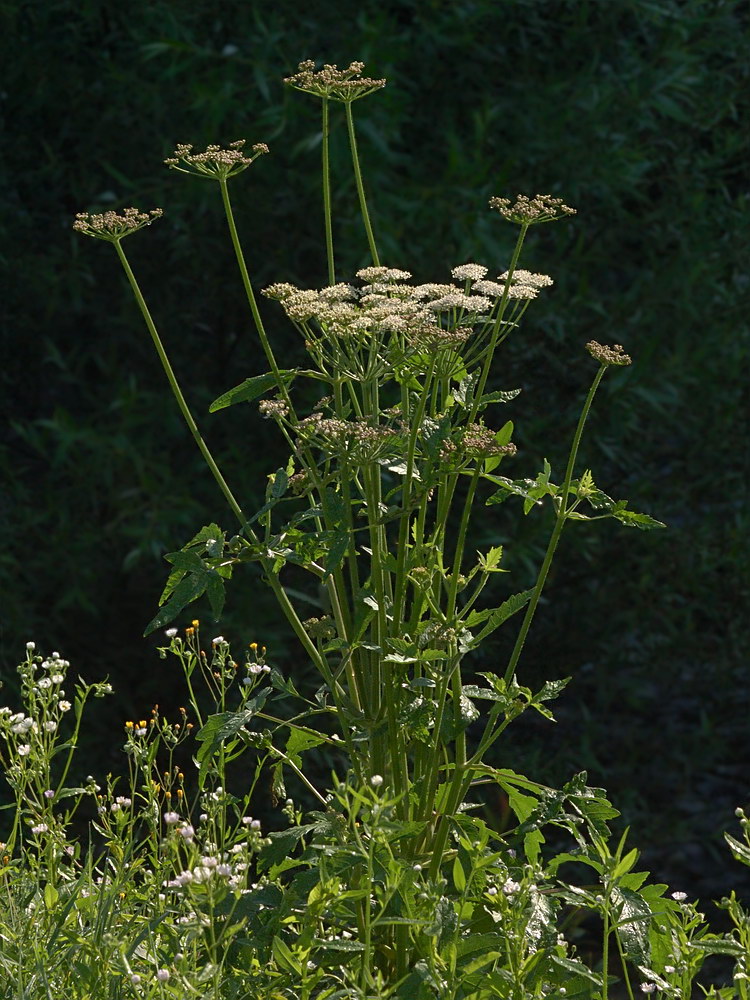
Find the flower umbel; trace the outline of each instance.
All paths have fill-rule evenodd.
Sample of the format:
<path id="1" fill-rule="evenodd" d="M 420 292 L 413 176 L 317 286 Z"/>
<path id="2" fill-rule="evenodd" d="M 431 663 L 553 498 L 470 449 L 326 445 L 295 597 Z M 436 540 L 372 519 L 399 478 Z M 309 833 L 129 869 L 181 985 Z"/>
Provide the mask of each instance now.
<path id="1" fill-rule="evenodd" d="M 586 349 L 592 357 L 603 365 L 610 366 L 625 366 L 632 363 L 632 358 L 628 355 L 624 353 L 622 345 L 616 344 L 611 347 L 603 345 L 593 340 L 586 344 Z"/>
<path id="2" fill-rule="evenodd" d="M 77 231 L 90 236 L 114 243 L 148 225 L 164 214 L 161 208 L 153 209 L 148 212 L 142 212 L 138 209 L 131 207 L 123 210 L 122 214 L 111 211 L 102 214 L 78 213 L 72 227 Z"/>
<path id="3" fill-rule="evenodd" d="M 192 153 L 193 144 L 179 144 L 176 148 L 173 156 L 163 160 L 169 167 L 178 171 L 223 181 L 242 172 L 260 156 L 269 152 L 268 146 L 264 143 L 256 143 L 251 148 L 251 155 L 247 155 L 244 151 L 246 140 L 242 139 L 230 144 L 226 149 L 214 144 L 209 145 L 203 153 Z"/>
<path id="4" fill-rule="evenodd" d="M 360 76 L 365 66 L 363 62 L 352 62 L 347 70 L 339 70 L 336 65 L 325 64 L 322 69 L 316 72 L 314 60 L 305 60 L 299 64 L 297 73 L 283 80 L 286 84 L 306 93 L 323 98 L 328 98 L 344 103 L 350 103 L 384 87 L 386 83 L 386 79 L 374 79 Z"/>
<path id="5" fill-rule="evenodd" d="M 492 197 L 489 203 L 490 207 L 497 210 L 506 220 L 525 226 L 551 221 L 555 221 L 568 215 L 576 214 L 576 210 L 564 204 L 563 200 L 549 195 L 537 194 L 532 198 L 519 194 L 513 205 L 508 198 Z"/>

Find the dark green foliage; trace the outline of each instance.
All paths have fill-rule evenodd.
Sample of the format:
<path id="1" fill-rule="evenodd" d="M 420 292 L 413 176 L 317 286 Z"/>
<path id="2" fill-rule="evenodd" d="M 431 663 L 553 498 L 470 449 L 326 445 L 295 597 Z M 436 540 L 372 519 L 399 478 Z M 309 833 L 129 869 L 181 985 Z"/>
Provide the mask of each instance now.
<path id="1" fill-rule="evenodd" d="M 510 234 L 485 208 L 489 195 L 541 190 L 564 195 L 580 214 L 564 227 L 547 226 L 521 265 L 549 269 L 557 284 L 510 346 L 514 369 L 498 383 L 527 389 L 508 405 L 517 429 L 519 476 L 532 475 L 547 455 L 559 481 L 563 456 L 549 451 L 568 438 L 589 359 L 581 348 L 591 337 L 623 343 L 636 363 L 607 379 L 587 449 L 602 484 L 670 525 L 668 532 L 569 531 L 527 650 L 525 681 L 574 672 L 576 701 L 560 714 L 564 765 L 613 771 L 623 783 L 651 759 L 648 717 L 677 696 L 688 704 L 667 717 L 674 777 L 655 793 L 662 806 L 675 786 L 694 798 L 694 779 L 709 766 L 747 751 L 721 689 L 734 682 L 746 643 L 741 621 L 748 604 L 747 412 L 743 362 L 748 349 L 746 268 L 750 239 L 746 168 L 750 31 L 741 0 L 613 0 L 609 2 L 423 2 L 336 4 L 151 3 L 4 3 L 4 203 L 0 250 L 7 280 L 1 301 L 5 346 L 0 392 L 7 410 L 0 437 L 0 569 L 3 597 L 0 655 L 9 673 L 19 641 L 36 636 L 64 648 L 84 674 L 96 673 L 103 641 L 118 690 L 142 678 L 144 659 L 140 633 L 156 610 L 165 554 L 211 520 L 228 523 L 223 503 L 180 421 L 114 257 L 71 233 L 74 212 L 130 205 L 164 208 L 167 216 L 133 244 L 133 262 L 207 439 L 248 511 L 262 506 L 269 473 L 283 458 L 275 430 L 242 405 L 208 417 L 211 400 L 267 369 L 253 336 L 214 187 L 158 170 L 176 142 L 267 141 L 272 152 L 233 185 L 233 200 L 257 287 L 282 279 L 313 287 L 326 276 L 319 199 L 319 123 L 317 102 L 285 91 L 280 81 L 305 57 L 346 64 L 360 58 L 389 85 L 367 101 L 357 127 L 375 231 L 384 261 L 434 281 L 463 258 L 498 265 L 508 257 Z M 502 543 L 518 591 L 531 583 L 541 557 L 539 521 L 490 507 L 475 544 L 482 549 Z M 338 258 L 350 272 L 368 260 L 348 168 L 344 120 L 334 120 L 332 140 L 334 217 L 351 220 L 334 233 Z M 247 572 L 228 603 L 223 628 L 281 647 L 273 603 Z M 292 331 L 262 302 L 277 353 L 291 369 L 304 355 Z M 737 716 L 746 719 L 747 695 L 743 687 L 730 692 Z M 618 747 L 606 749 L 608 720 L 624 706 L 616 724 Z M 603 774 L 616 802 L 622 792 Z"/>

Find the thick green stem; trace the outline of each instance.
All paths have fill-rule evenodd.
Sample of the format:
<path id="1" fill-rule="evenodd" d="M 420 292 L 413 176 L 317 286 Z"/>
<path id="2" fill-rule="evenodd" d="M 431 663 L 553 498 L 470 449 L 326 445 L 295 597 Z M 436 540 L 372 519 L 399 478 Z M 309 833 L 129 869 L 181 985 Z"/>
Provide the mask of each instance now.
<path id="1" fill-rule="evenodd" d="M 348 132 L 355 179 L 363 221 L 374 266 L 381 266 L 375 242 L 367 206 L 359 161 L 354 125 L 351 102 L 347 102 L 345 106 Z"/>
<path id="2" fill-rule="evenodd" d="M 241 525 L 245 524 L 246 518 L 219 469 L 210 451 L 201 436 L 195 421 L 180 388 L 152 318 L 133 272 L 122 248 L 120 240 L 115 240 L 114 245 L 146 324 L 178 405 L 187 425 L 218 485 Z"/>
<path id="3" fill-rule="evenodd" d="M 329 285 L 335 285 L 335 267 L 332 228 L 331 194 L 330 183 L 329 144 L 329 106 L 328 99 L 324 97 L 322 101 L 322 177 L 323 199 L 325 222 L 325 234 Z"/>

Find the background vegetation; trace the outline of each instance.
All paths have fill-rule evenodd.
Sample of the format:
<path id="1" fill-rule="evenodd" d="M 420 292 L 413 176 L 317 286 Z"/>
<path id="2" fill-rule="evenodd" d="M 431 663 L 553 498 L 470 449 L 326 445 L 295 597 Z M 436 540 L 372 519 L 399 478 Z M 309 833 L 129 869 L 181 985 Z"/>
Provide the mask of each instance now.
<path id="1" fill-rule="evenodd" d="M 272 152 L 233 186 L 236 210 L 257 287 L 279 279 L 312 286 L 326 279 L 319 201 L 318 104 L 285 90 L 281 82 L 304 57 L 343 64 L 359 58 L 389 86 L 361 106 L 360 144 L 382 258 L 424 280 L 444 280 L 451 266 L 471 259 L 504 270 L 513 233 L 485 208 L 490 195 L 540 191 L 561 195 L 580 212 L 573 221 L 533 233 L 522 265 L 553 274 L 557 285 L 532 308 L 497 377 L 500 387 L 525 389 L 513 406 L 520 475 L 535 475 L 545 456 L 559 469 L 591 367 L 582 345 L 590 339 L 622 343 L 636 364 L 606 380 L 583 454 L 602 488 L 669 523 L 669 531 L 645 534 L 605 526 L 567 535 L 524 661 L 525 682 L 573 673 L 553 730 L 519 726 L 513 766 L 553 782 L 585 767 L 622 809 L 655 874 L 711 898 L 738 881 L 719 835 L 749 798 L 745 616 L 748 608 L 747 399 L 749 201 L 747 186 L 750 25 L 741 0 L 363 0 L 358 4 L 165 2 L 118 6 L 99 0 L 2 3 L 5 82 L 0 106 L 6 137 L 0 250 L 7 279 L 1 301 L 3 334 L 0 529 L 0 660 L 7 681 L 27 639 L 58 647 L 88 680 L 109 674 L 120 698 L 87 736 L 99 766 L 120 766 L 111 730 L 159 701 L 166 710 L 183 696 L 140 635 L 155 608 L 167 567 L 161 559 L 211 519 L 229 523 L 222 501 L 184 429 L 112 251 L 76 236 L 69 226 L 76 210 L 163 206 L 167 217 L 127 246 L 135 269 L 207 436 L 248 509 L 262 494 L 279 440 L 251 408 L 237 407 L 208 418 L 208 402 L 262 367 L 214 187 L 173 175 L 160 165 L 178 142 L 267 141 Z M 263 641 L 287 669 L 306 670 L 260 581 L 249 573 L 235 587 L 221 631 L 235 639 Z M 475 544 L 506 543 L 514 591 L 528 584 L 547 535 L 533 514 L 523 524 L 493 507 Z M 333 138 L 337 254 L 353 270 L 366 262 L 341 121 Z M 301 356 L 300 346 L 269 302 L 263 307 L 283 357 Z"/>

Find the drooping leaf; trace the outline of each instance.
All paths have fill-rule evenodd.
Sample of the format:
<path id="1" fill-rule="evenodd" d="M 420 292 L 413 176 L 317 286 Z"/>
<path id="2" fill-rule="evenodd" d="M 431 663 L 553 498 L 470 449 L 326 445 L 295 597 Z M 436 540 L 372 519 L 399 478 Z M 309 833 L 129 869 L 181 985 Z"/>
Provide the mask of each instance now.
<path id="1" fill-rule="evenodd" d="M 216 572 L 208 572 L 206 579 L 206 590 L 209 600 L 214 620 L 218 622 L 221 617 L 225 602 L 225 586 L 223 577 Z"/>
<path id="2" fill-rule="evenodd" d="M 186 606 L 196 600 L 205 592 L 207 585 L 207 574 L 193 574 L 181 580 L 175 588 L 171 596 L 144 630 L 144 637 L 173 621 Z"/>

